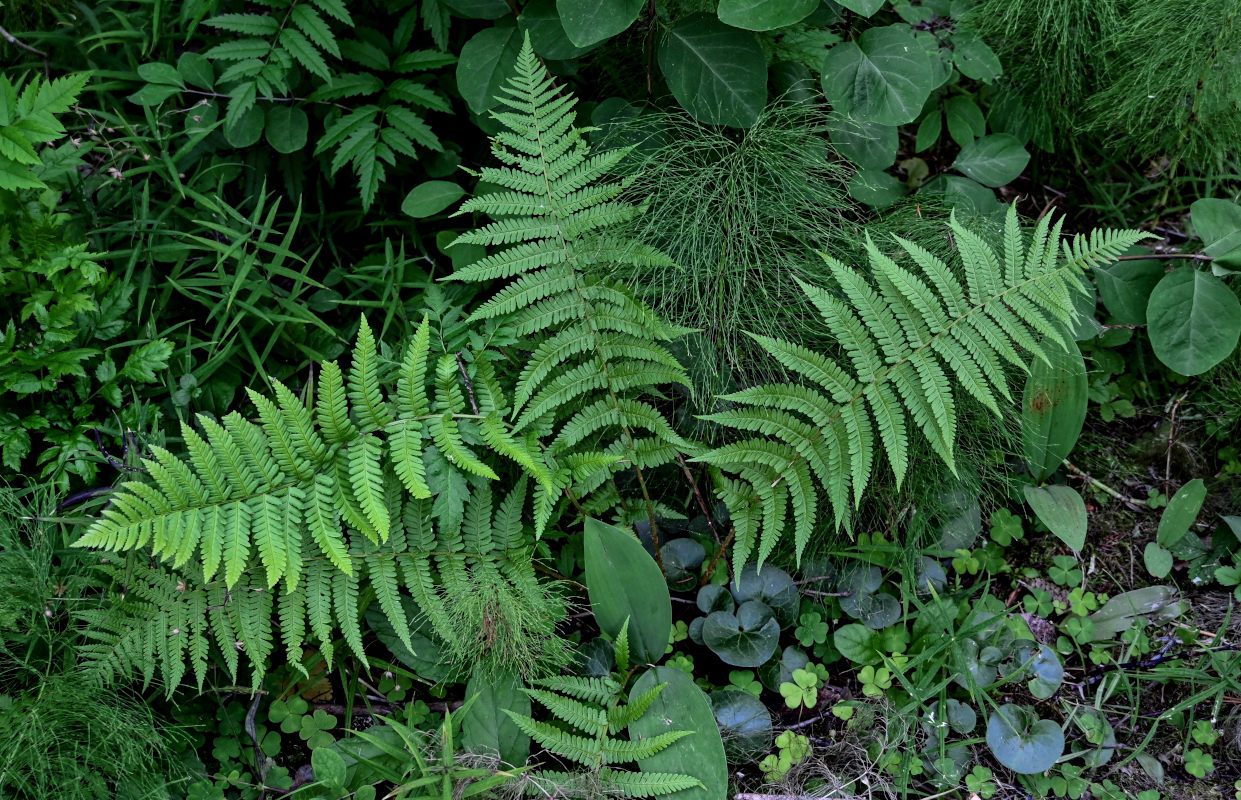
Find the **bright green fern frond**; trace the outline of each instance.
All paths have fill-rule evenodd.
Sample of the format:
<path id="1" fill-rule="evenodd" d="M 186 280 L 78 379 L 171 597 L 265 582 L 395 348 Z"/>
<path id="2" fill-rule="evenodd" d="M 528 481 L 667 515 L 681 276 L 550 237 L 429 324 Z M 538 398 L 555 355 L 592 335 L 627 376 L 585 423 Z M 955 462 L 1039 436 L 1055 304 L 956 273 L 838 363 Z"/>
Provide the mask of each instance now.
<path id="1" fill-rule="evenodd" d="M 791 509 L 796 551 L 800 554 L 816 522 L 816 483 L 828 498 L 837 526 L 846 526 L 870 479 L 876 444 L 882 444 L 898 487 L 908 472 L 910 428 L 918 429 L 948 467 L 953 470 L 959 388 L 992 413 L 1001 414 L 1000 398 L 1011 401 L 1005 363 L 1026 369 L 1029 356 L 1047 359 L 1046 346 L 1063 345 L 1075 314 L 1072 292 L 1081 291 L 1081 271 L 1107 262 L 1144 237 L 1139 231 L 1103 231 L 1060 243 L 1060 224 L 1043 218 L 1026 240 L 1011 206 L 1003 229 L 1003 258 L 979 235 L 950 220 L 964 284 L 947 264 L 913 242 L 895 239 L 909 263 L 901 263 L 866 239 L 871 278 L 824 255 L 837 285 L 832 290 L 800 284 L 839 343 L 845 362 L 769 337 L 752 337 L 772 356 L 811 385 L 759 385 L 723 398 L 742 407 L 704 417 L 733 429 L 763 436 L 726 444 L 696 459 L 740 476 L 741 482 L 721 478 L 716 484 L 736 523 L 738 564 L 756 547 L 760 563 L 775 545 Z"/>

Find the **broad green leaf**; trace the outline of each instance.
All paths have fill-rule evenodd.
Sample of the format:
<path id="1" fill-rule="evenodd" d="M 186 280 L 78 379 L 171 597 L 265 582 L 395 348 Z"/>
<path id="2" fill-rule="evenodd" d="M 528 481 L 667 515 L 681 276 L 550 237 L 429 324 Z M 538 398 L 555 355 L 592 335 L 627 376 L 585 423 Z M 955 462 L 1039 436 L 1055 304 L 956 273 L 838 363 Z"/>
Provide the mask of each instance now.
<path id="1" fill-rule="evenodd" d="M 985 135 L 986 125 L 982 112 L 974 101 L 967 96 L 959 95 L 948 99 L 944 105 L 944 111 L 950 136 L 962 147 Z"/>
<path id="2" fill-rule="evenodd" d="M 756 697 L 739 689 L 726 688 L 713 691 L 710 696 L 715 721 L 722 735 L 727 756 L 732 762 L 742 762 L 759 757 L 770 747 L 772 734 L 772 717 L 764 703 Z"/>
<path id="3" fill-rule="evenodd" d="M 885 5 L 887 0 L 839 0 L 840 5 L 864 17 L 870 17 Z"/>
<path id="4" fill-rule="evenodd" d="M 1196 519 L 1206 496 L 1206 488 L 1202 479 L 1193 479 L 1182 486 L 1169 501 L 1161 517 L 1156 539 L 1159 545 L 1169 548 L 1174 546 L 1185 536 Z"/>
<path id="5" fill-rule="evenodd" d="M 888 125 L 906 124 L 916 119 L 932 89 L 931 78 L 932 66 L 927 52 L 914 38 L 907 25 L 896 25 L 870 29 L 863 32 L 856 42 L 845 42 L 835 46 L 828 52 L 821 70 L 824 92 L 837 112 L 857 120 Z"/>
<path id="6" fill-rule="evenodd" d="M 589 47 L 578 47 L 570 41 L 562 25 L 556 6 L 555 0 L 534 0 L 523 8 L 518 22 L 529 35 L 532 47 L 536 54 L 544 58 L 554 60 L 563 60 L 576 58 L 589 51 Z"/>
<path id="7" fill-rule="evenodd" d="M 883 170 L 893 165 L 898 149 L 897 127 L 861 122 L 842 117 L 831 120 L 827 126 L 830 139 L 839 154 L 864 170 Z"/>
<path id="8" fill-rule="evenodd" d="M 561 24 L 570 42 L 577 47 L 588 47 L 623 32 L 635 21 L 646 3 L 642 0 L 556 0 L 556 8 L 559 14 Z"/>
<path id="9" fill-rule="evenodd" d="M 1046 487 L 1025 486 L 1024 491 L 1025 498 L 1041 522 L 1055 535 L 1073 550 L 1080 552 L 1085 543 L 1087 530 L 1087 513 L 1085 504 L 1078 492 L 1070 487 L 1058 485 Z"/>
<path id="10" fill-rule="evenodd" d="M 298 107 L 279 104 L 270 108 L 267 113 L 265 132 L 268 143 L 279 153 L 290 154 L 302 150 L 306 145 L 309 122 L 306 112 Z"/>
<path id="11" fill-rule="evenodd" d="M 172 96 L 180 93 L 181 89 L 176 86 L 157 84 L 149 84 L 128 96 L 129 101 L 138 105 L 147 106 L 155 106 Z"/>
<path id="12" fill-rule="evenodd" d="M 169 64 L 158 62 L 151 62 L 140 65 L 137 69 L 138 77 L 149 83 L 174 86 L 184 88 L 183 78 L 176 68 Z"/>
<path id="13" fill-rule="evenodd" d="M 225 126 L 225 138 L 232 147 L 243 148 L 251 146 L 258 142 L 263 133 L 266 117 L 263 108 L 255 105 L 243 113 L 231 127 Z"/>
<path id="14" fill-rule="evenodd" d="M 790 626 L 796 622 L 799 614 L 801 599 L 795 583 L 787 572 L 771 565 L 764 565 L 760 571 L 755 564 L 749 564 L 739 571 L 729 585 L 732 597 L 738 604 L 754 600 L 760 601 L 770 608 L 783 628 Z"/>
<path id="15" fill-rule="evenodd" d="M 1002 67 L 999 59 L 987 44 L 977 37 L 959 33 L 952 37 L 953 53 L 953 62 L 957 68 L 965 77 L 990 83 L 1002 74 Z"/>
<path id="16" fill-rule="evenodd" d="M 728 795 L 728 765 L 720 732 L 716 724 L 710 700 L 688 674 L 672 667 L 655 667 L 639 676 L 630 693 L 630 701 L 661 685 L 665 686 L 644 714 L 628 726 L 631 739 L 649 738 L 671 731 L 692 731 L 655 755 L 636 761 L 641 772 L 688 775 L 700 782 L 700 786 L 681 790 L 666 796 L 675 800 L 717 800 Z"/>
<path id="17" fill-rule="evenodd" d="M 185 52 L 178 58 L 177 71 L 181 78 L 187 83 L 201 89 L 211 89 L 214 85 L 214 71 L 210 60 L 200 53 L 194 52 Z"/>
<path id="18" fill-rule="evenodd" d="M 941 175 L 924 184 L 921 191 L 942 196 L 944 201 L 950 206 L 981 215 L 992 213 L 1001 207 L 992 190 L 971 179 L 953 175 Z"/>
<path id="19" fill-rule="evenodd" d="M 311 752 L 311 762 L 314 778 L 329 787 L 336 789 L 343 789 L 346 779 L 347 769 L 343 757 L 334 749 L 330 747 L 316 747 Z"/>
<path id="20" fill-rule="evenodd" d="M 741 604 L 735 615 L 726 611 L 716 611 L 706 617 L 701 632 L 704 643 L 725 663 L 739 667 L 757 667 L 767 662 L 775 652 L 779 642 L 780 626 L 769 607 L 758 601 L 749 601 Z"/>
<path id="21" fill-rule="evenodd" d="M 630 652 L 635 661 L 652 662 L 662 657 L 666 649 L 672 625 L 670 595 L 662 572 L 634 534 L 588 517 L 585 524 L 584 549 L 586 580 L 591 607 L 601 630 L 614 638 L 629 619 Z"/>
<path id="22" fill-rule="evenodd" d="M 1214 264 L 1226 267 L 1241 268 L 1241 206 L 1228 200 L 1209 198 L 1196 200 L 1190 207 L 1191 222 L 1195 233 L 1203 241 L 1205 254 L 1215 258 Z"/>
<path id="23" fill-rule="evenodd" d="M 505 0 L 437 0 L 461 17 L 473 19 L 485 19 L 492 20 L 501 18 L 510 13 L 511 9 Z"/>
<path id="24" fill-rule="evenodd" d="M 458 90 L 472 112 L 482 114 L 497 103 L 495 99 L 514 67 L 522 40 L 517 28 L 512 26 L 496 26 L 479 31 L 463 46 L 456 67 L 456 78 Z"/>
<path id="25" fill-rule="evenodd" d="M 464 188 L 453 182 L 434 180 L 424 182 L 413 188 L 406 196 L 401 207 L 402 213 L 415 218 L 425 218 L 441 213 L 465 194 Z"/>
<path id="26" fill-rule="evenodd" d="M 1153 290 L 1165 274 L 1164 265 L 1161 261 L 1150 259 L 1146 260 L 1117 261 L 1097 267 L 1092 272 L 1096 286 L 1106 308 L 1120 325 L 1145 325 L 1147 308 Z"/>
<path id="27" fill-rule="evenodd" d="M 720 0 L 717 10 L 718 20 L 735 27 L 755 31 L 766 31 L 794 24 L 802 20 L 817 8 L 819 4 L 818 0 Z"/>
<path id="28" fill-rule="evenodd" d="M 933 106 L 929 112 L 924 116 L 916 131 L 915 151 L 921 152 L 935 145 L 941 135 L 943 127 L 943 113 L 937 106 Z"/>
<path id="29" fill-rule="evenodd" d="M 850 661 L 861 664 L 876 664 L 882 659 L 878 649 L 879 645 L 879 640 L 877 632 L 859 623 L 849 623 L 837 629 L 833 634 L 833 642 L 837 650 Z"/>
<path id="30" fill-rule="evenodd" d="M 1172 620 L 1182 615 L 1188 609 L 1188 603 L 1178 598 L 1175 588 L 1164 586 L 1149 586 L 1143 588 L 1122 593 L 1113 597 L 1099 610 L 1087 618 L 1090 623 L 1091 641 L 1101 641 L 1109 639 L 1130 628 L 1138 616 L 1153 616 L 1158 620 Z"/>
<path id="31" fill-rule="evenodd" d="M 1023 455 L 1035 480 L 1040 482 L 1046 480 L 1070 454 L 1081 432 L 1086 415 L 1088 400 L 1088 384 L 1084 359 L 1075 342 L 1067 341 L 1068 348 L 1048 347 L 1048 362 L 1034 358 L 1023 390 L 1021 421 Z"/>
<path id="32" fill-rule="evenodd" d="M 1217 277 L 1189 266 L 1183 266 L 1161 279 L 1151 294 L 1147 309 L 1148 332 L 1156 356 L 1168 367 L 1183 375 L 1192 376 L 1206 371 L 1223 361 L 1232 353 L 1241 337 L 1241 304 L 1234 293 Z"/>
<path id="33" fill-rule="evenodd" d="M 1020 774 L 1034 774 L 1042 772 L 1053 766 L 1063 753 L 1065 742 L 1063 731 L 1054 721 L 1039 718 L 1030 709 L 1013 704 L 1005 704 L 994 711 L 988 722 L 986 741 L 998 761 L 1005 766 Z"/>
<path id="34" fill-rule="evenodd" d="M 1009 134 L 994 134 L 978 139 L 962 148 L 952 167 L 983 185 L 996 188 L 1004 185 L 1018 178 L 1029 162 L 1030 155 L 1017 138 Z"/>
<path id="35" fill-rule="evenodd" d="M 484 679 L 475 673 L 466 686 L 466 699 L 478 696 L 462 719 L 462 747 L 470 753 L 497 753 L 503 762 L 516 765 L 523 765 L 529 756 L 530 740 L 504 710 L 528 717 L 532 711 L 530 697 L 521 690 L 522 682 L 514 675 Z"/>
<path id="36" fill-rule="evenodd" d="M 907 186 L 897 178 L 881 170 L 861 170 L 853 176 L 848 185 L 848 190 L 851 197 L 859 202 L 876 209 L 889 207 L 901 199 L 908 191 Z"/>
<path id="37" fill-rule="evenodd" d="M 707 123 L 747 129 L 755 124 L 767 101 L 767 69 L 766 60 L 756 34 L 730 27 L 705 14 L 696 14 L 685 19 L 668 31 L 660 45 L 658 57 L 661 72 L 675 98 L 694 118 Z"/>
<path id="38" fill-rule="evenodd" d="M 1167 549 L 1156 542 L 1149 542 L 1143 552 L 1143 561 L 1148 572 L 1157 579 L 1162 579 L 1169 574 L 1173 566 L 1173 556 Z"/>

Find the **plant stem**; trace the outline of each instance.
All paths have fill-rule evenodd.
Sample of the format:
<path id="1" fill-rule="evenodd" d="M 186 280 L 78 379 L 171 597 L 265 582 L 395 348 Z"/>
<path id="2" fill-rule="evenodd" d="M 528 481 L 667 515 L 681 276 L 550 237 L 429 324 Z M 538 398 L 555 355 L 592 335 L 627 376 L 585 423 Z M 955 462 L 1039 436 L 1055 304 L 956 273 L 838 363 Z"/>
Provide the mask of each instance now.
<path id="1" fill-rule="evenodd" d="M 1084 480 L 1109 495 L 1136 510 L 1144 510 L 1148 508 L 1145 502 L 1125 495 L 1110 487 L 1078 468 L 1066 459 L 1063 463 L 1070 473 Z"/>

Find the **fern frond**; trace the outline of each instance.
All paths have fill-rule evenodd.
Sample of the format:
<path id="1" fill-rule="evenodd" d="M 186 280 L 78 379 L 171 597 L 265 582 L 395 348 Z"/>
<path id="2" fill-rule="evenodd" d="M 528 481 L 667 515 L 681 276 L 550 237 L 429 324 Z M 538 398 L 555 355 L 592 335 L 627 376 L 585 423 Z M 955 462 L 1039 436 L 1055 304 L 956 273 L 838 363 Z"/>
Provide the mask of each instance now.
<path id="1" fill-rule="evenodd" d="M 798 282 L 840 344 L 847 360 L 839 362 L 796 344 L 765 336 L 752 336 L 763 349 L 808 384 L 763 385 L 723 397 L 742 407 L 704 417 L 724 426 L 764 437 L 740 439 L 696 458 L 740 477 L 742 481 L 717 480 L 718 493 L 733 513 L 739 564 L 757 547 L 760 564 L 775 545 L 791 507 L 795 550 L 800 555 L 816 522 L 816 484 L 830 501 L 836 527 L 846 527 L 871 478 L 876 440 L 882 444 L 898 487 L 908 473 L 909 428 L 920 429 L 931 447 L 951 470 L 957 429 L 956 386 L 998 416 L 1001 398 L 1012 401 L 1004 371 L 1005 363 L 1028 369 L 1023 352 L 1046 360 L 1045 346 L 1062 345 L 1075 312 L 1071 293 L 1080 290 L 1080 272 L 1106 262 L 1145 236 L 1139 231 L 1106 231 L 1060 243 L 1060 224 L 1044 217 L 1026 240 L 1012 207 L 1004 224 L 1002 259 L 983 237 L 950 220 L 965 285 L 947 264 L 916 244 L 897 238 L 896 243 L 913 264 L 911 269 L 866 242 L 871 278 L 824 255 L 836 284 L 834 291 Z"/>

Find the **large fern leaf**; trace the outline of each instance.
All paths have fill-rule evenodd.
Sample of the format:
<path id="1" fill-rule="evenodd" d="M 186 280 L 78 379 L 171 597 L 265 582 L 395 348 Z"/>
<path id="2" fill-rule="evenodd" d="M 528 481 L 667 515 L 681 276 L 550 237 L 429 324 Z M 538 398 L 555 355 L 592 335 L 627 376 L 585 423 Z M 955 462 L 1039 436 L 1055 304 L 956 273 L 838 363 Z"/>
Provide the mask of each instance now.
<path id="1" fill-rule="evenodd" d="M 960 260 L 957 270 L 914 243 L 897 237 L 894 241 L 906 258 L 900 263 L 867 240 L 871 278 L 834 259 L 824 256 L 837 285 L 830 289 L 801 284 L 846 356 L 841 361 L 776 338 L 754 336 L 759 345 L 803 382 L 755 386 L 724 397 L 738 407 L 704 417 L 736 430 L 759 435 L 725 444 L 697 459 L 737 475 L 741 482 L 722 480 L 720 490 L 737 526 L 737 563 L 746 563 L 756 546 L 761 563 L 777 543 L 791 507 L 795 548 L 800 555 L 817 521 L 816 485 L 821 486 L 837 528 L 847 526 L 873 475 L 875 453 L 881 445 L 898 486 L 909 472 L 910 430 L 920 430 L 933 450 L 955 471 L 958 388 L 998 415 L 1002 400 L 1011 400 L 1004 369 L 1006 364 L 1026 370 L 1028 357 L 1047 359 L 1046 347 L 1062 346 L 1074 314 L 1073 293 L 1084 290 L 1080 274 L 1113 258 L 1146 235 L 1136 230 L 1100 231 L 1061 244 L 1059 227 L 1045 217 L 1026 238 L 1014 210 L 1010 208 L 1003 229 L 1003 253 L 997 253 L 982 237 L 952 220 L 950 226 Z"/>

